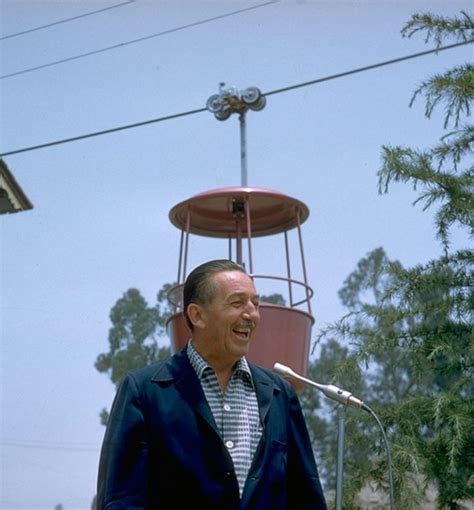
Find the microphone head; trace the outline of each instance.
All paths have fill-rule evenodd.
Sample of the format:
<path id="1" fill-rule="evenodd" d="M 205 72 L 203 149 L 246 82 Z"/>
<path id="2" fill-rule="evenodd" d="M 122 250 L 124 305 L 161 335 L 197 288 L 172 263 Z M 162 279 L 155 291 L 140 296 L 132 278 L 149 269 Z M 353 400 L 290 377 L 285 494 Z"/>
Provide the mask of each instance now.
<path id="1" fill-rule="evenodd" d="M 274 371 L 278 374 L 283 377 L 297 377 L 297 374 L 290 368 L 280 363 L 275 363 L 273 367 L 273 371 Z"/>

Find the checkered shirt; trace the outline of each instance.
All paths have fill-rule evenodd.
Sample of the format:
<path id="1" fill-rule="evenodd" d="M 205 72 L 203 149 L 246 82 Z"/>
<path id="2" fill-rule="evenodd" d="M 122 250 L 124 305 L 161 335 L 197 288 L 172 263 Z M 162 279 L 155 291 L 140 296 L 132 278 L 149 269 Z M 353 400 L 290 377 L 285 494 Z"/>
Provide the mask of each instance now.
<path id="1" fill-rule="evenodd" d="M 190 361 L 197 374 L 214 418 L 222 439 L 232 459 L 241 495 L 258 444 L 262 435 L 258 405 L 251 374 L 246 358 L 241 358 L 237 363 L 224 395 L 222 392 L 216 375 L 213 369 L 197 352 L 190 341 L 188 344 L 187 353 Z"/>

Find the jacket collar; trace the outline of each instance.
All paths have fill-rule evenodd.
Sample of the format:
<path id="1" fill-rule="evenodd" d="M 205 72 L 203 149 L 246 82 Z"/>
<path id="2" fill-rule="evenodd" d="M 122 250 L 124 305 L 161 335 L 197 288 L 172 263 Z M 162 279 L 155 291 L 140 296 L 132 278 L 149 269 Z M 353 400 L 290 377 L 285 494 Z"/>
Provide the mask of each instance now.
<path id="1" fill-rule="evenodd" d="M 153 382 L 164 384 L 174 382 L 177 390 L 188 404 L 194 409 L 217 431 L 217 427 L 206 399 L 199 380 L 195 371 L 190 362 L 186 351 L 187 347 L 184 348 L 158 367 L 152 377 Z M 267 373 L 261 368 L 249 362 L 248 364 L 252 375 L 259 407 L 261 422 L 265 428 L 265 420 L 272 402 L 274 392 L 279 392 L 280 390 Z"/>
<path id="2" fill-rule="evenodd" d="M 196 373 L 190 362 L 186 350 L 185 346 L 182 350 L 175 354 L 165 362 L 160 365 L 152 377 L 152 382 L 160 384 L 174 383 L 176 389 L 181 396 L 195 412 L 203 418 L 214 430 L 218 435 L 219 433 L 215 421 L 202 389 L 200 382 Z"/>
<path id="3" fill-rule="evenodd" d="M 250 368 L 255 387 L 256 394 L 259 406 L 259 411 L 262 425 L 263 425 L 265 429 L 266 417 L 272 402 L 273 395 L 280 392 L 279 388 L 262 368 L 249 362 Z"/>

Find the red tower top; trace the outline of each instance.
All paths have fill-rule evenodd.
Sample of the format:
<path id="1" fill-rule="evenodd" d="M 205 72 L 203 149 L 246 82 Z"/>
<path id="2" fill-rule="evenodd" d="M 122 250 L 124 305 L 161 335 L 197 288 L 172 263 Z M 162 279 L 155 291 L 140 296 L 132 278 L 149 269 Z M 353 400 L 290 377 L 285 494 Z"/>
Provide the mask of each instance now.
<path id="1" fill-rule="evenodd" d="M 184 232 L 187 228 L 188 212 L 191 211 L 189 228 L 189 232 L 198 235 L 221 238 L 238 238 L 236 223 L 238 219 L 239 209 L 248 205 L 251 215 L 251 221 L 242 223 L 242 236 L 249 236 L 248 228 L 251 228 L 250 237 L 268 236 L 290 230 L 302 224 L 309 217 L 309 209 L 303 202 L 273 190 L 250 187 L 228 187 L 204 192 L 194 196 L 178 204 L 171 209 L 169 216 L 171 223 Z"/>
<path id="2" fill-rule="evenodd" d="M 170 222 L 182 231 L 177 284 L 170 292 L 169 299 L 175 310 L 167 325 L 173 352 L 183 347 L 191 335 L 182 313 L 181 291 L 187 274 L 188 243 L 190 235 L 227 239 L 229 248 L 228 258 L 246 267 L 252 278 L 283 282 L 287 285 L 288 295 L 283 306 L 263 302 L 260 307 L 261 321 L 248 356 L 249 360 L 272 369 L 275 361 L 289 366 L 299 373 L 306 374 L 308 362 L 311 329 L 314 322 L 310 302 L 313 292 L 307 280 L 301 229 L 302 224 L 309 216 L 309 208 L 302 202 L 277 191 L 250 187 L 230 187 L 212 190 L 198 194 L 174 206 L 169 213 Z M 283 234 L 287 269 L 286 275 L 272 275 L 259 272 L 254 267 L 252 253 L 252 238 Z M 288 231 L 297 229 L 303 281 L 293 279 L 288 238 Z M 242 247 L 242 240 L 247 240 L 248 254 L 245 258 Z M 232 243 L 235 243 L 235 257 L 232 257 Z M 306 311 L 299 308 L 305 305 Z M 271 257 L 278 256 L 272 252 Z"/>

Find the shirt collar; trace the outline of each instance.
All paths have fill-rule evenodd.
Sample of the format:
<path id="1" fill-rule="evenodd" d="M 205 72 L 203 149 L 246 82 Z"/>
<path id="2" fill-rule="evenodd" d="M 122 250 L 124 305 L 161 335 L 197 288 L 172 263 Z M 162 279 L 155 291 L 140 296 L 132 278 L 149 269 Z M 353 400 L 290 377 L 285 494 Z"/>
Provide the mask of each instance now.
<path id="1" fill-rule="evenodd" d="M 213 369 L 204 359 L 193 346 L 192 340 L 189 340 L 187 348 L 187 354 L 190 362 L 199 378 L 201 379 L 206 369 Z M 234 368 L 233 374 L 240 374 L 244 377 L 249 379 L 253 386 L 253 381 L 251 372 L 247 361 L 245 357 L 241 357 L 237 362 Z"/>

